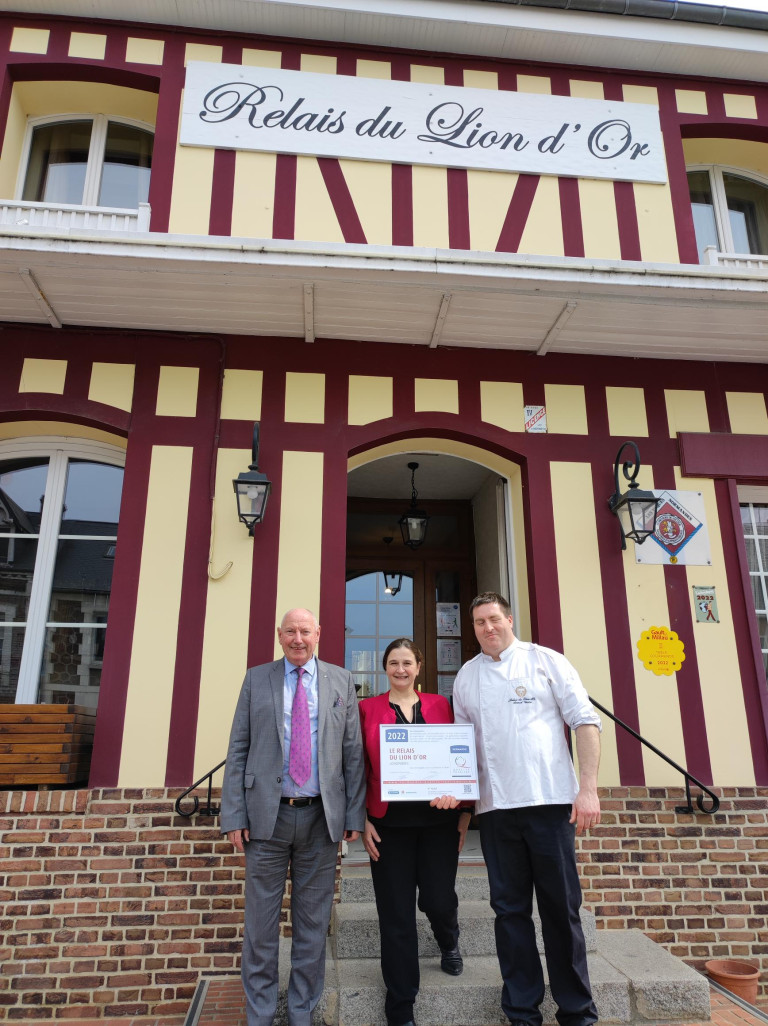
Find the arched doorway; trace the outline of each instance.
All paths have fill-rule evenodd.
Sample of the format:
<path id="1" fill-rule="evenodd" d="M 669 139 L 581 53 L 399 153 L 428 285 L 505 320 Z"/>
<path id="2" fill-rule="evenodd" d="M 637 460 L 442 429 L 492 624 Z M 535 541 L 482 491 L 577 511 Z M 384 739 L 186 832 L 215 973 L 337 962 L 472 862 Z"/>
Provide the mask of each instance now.
<path id="1" fill-rule="evenodd" d="M 466 612 L 475 592 L 492 589 L 508 595 L 518 616 L 527 621 L 528 613 L 522 529 L 522 503 L 519 468 L 514 463 L 473 446 L 442 439 L 410 439 L 376 448 L 350 458 L 348 481 L 345 635 L 345 666 L 355 675 L 360 698 L 386 690 L 386 679 L 381 669 L 381 653 L 392 638 L 411 635 L 425 654 L 420 683 L 422 689 L 450 696 L 457 668 L 478 651 Z M 414 550 L 404 545 L 398 521 L 411 502 L 411 462 L 419 463 L 415 479 L 419 505 L 430 517 L 425 542 Z"/>

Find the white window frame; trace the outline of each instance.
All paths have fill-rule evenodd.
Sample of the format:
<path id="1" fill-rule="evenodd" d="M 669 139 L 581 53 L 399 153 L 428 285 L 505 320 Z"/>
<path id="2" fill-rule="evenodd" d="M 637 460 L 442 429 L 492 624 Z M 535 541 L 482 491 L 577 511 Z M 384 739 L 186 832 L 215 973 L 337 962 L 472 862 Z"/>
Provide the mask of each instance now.
<path id="1" fill-rule="evenodd" d="M 764 505 L 768 504 L 768 487 L 760 486 L 737 485 L 737 493 L 739 506 L 751 506 L 755 504 Z M 768 565 L 761 570 L 754 572 L 747 571 L 750 578 L 756 576 L 760 578 L 763 592 L 766 599 L 765 609 L 768 613 Z M 764 659 L 768 654 L 768 650 L 761 648 L 759 636 L 757 642 Z M 743 534 L 743 525 L 739 523 L 741 533 L 740 542 L 745 545 Z M 754 604 L 753 592 L 750 581 L 749 598 Z M 757 553 L 758 565 L 762 562 L 758 548 Z M 758 610 L 753 606 L 756 616 Z"/>
<path id="2" fill-rule="evenodd" d="M 73 437 L 49 436 L 32 437 L 0 441 L 0 464 L 13 460 L 31 458 L 48 458 L 45 498 L 38 536 L 38 544 L 26 621 L 7 625 L 18 628 L 25 628 L 23 647 L 15 700 L 15 704 L 37 704 L 39 687 L 46 632 L 49 623 L 47 618 L 58 546 L 60 525 L 66 485 L 68 464 L 70 460 L 85 460 L 120 467 L 125 465 L 125 450 L 114 444 Z"/>
<path id="3" fill-rule="evenodd" d="M 99 208 L 98 198 L 100 189 L 108 126 L 110 122 L 119 123 L 148 132 L 155 138 L 155 125 L 135 119 L 116 116 L 83 112 L 85 113 L 50 115 L 28 119 L 23 147 L 23 157 L 20 165 L 15 194 L 15 199 L 21 203 L 29 164 L 33 134 L 35 129 L 46 125 L 85 121 L 92 121 L 92 130 L 82 198 L 80 203 L 74 206 L 95 208 Z M 57 207 L 62 204 L 49 204 Z"/>
<path id="4" fill-rule="evenodd" d="M 707 172 L 709 176 L 713 207 L 720 252 L 732 254 L 736 252 L 731 227 L 723 174 L 730 174 L 749 181 L 768 189 L 768 177 L 738 167 L 718 164 L 694 164 L 686 166 L 686 173 L 701 172 Z"/>

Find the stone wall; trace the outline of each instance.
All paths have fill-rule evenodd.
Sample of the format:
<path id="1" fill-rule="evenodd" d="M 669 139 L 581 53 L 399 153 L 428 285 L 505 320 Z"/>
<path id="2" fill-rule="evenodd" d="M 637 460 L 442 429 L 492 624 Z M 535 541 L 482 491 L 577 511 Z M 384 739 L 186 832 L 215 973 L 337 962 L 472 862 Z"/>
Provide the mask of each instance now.
<path id="1" fill-rule="evenodd" d="M 242 863 L 210 819 L 186 820 L 172 811 L 177 790 L 125 790 L 0 792 L 0 1020 L 50 1019 L 185 1013 L 199 976 L 237 974 L 242 914 Z M 682 789 L 603 788 L 603 823 L 578 843 L 585 897 L 603 930 L 636 926 L 699 969 L 712 956 L 747 958 L 768 969 L 768 877 L 763 868 L 768 858 L 768 789 L 723 788 L 721 809 L 715 817 L 678 815 L 673 808 L 682 802 Z M 287 906 L 282 930 L 291 932 Z"/>

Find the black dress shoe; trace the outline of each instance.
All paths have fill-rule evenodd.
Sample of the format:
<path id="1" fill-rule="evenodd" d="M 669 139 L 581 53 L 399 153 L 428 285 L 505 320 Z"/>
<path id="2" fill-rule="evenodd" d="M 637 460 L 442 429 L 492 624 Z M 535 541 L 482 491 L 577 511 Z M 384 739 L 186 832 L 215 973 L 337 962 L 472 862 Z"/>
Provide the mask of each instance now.
<path id="1" fill-rule="evenodd" d="M 409 1020 L 408 1022 L 400 1024 L 396 1024 L 389 1021 L 388 1022 L 388 1026 L 415 1026 L 415 1024 L 413 1020 Z"/>
<path id="2" fill-rule="evenodd" d="M 450 975 L 457 976 L 461 974 L 463 970 L 463 961 L 458 945 L 452 949 L 441 949 L 441 970 L 445 973 Z"/>

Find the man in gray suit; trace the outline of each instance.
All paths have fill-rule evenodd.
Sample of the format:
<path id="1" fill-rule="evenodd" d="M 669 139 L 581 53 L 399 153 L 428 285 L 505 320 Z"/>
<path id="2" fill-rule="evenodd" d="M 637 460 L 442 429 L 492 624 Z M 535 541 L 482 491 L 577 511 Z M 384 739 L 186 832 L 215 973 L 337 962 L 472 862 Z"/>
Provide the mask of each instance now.
<path id="1" fill-rule="evenodd" d="M 245 851 L 246 869 L 245 925 L 241 973 L 246 999 L 248 1026 L 272 1026 L 278 997 L 279 920 L 286 877 L 290 864 L 292 925 L 291 970 L 287 998 L 289 1026 L 309 1026 L 324 985 L 325 945 L 333 897 L 339 840 L 356 840 L 365 823 L 364 761 L 355 688 L 349 672 L 313 657 L 321 631 L 315 616 L 305 608 L 287 611 L 277 632 L 285 658 L 247 670 L 233 721 L 222 793 L 221 828 L 238 851 Z"/>

